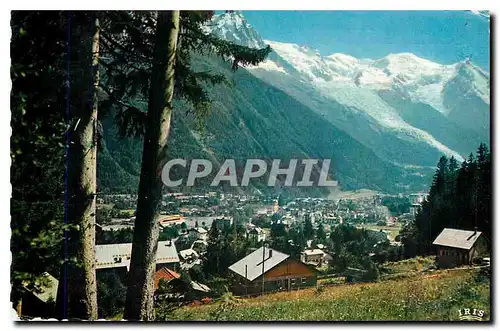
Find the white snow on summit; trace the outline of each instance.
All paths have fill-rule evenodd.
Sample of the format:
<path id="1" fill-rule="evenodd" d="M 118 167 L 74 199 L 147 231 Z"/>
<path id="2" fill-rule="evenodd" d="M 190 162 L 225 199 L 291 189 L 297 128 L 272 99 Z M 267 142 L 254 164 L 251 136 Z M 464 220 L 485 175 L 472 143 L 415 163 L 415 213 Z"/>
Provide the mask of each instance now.
<path id="1" fill-rule="evenodd" d="M 262 39 L 238 11 L 224 14 L 215 16 L 207 27 L 207 31 L 214 33 L 223 38 L 249 47 L 260 48 L 270 45 L 273 51 L 265 61 L 256 66 L 247 66 L 246 70 L 273 85 L 301 98 L 309 97 L 314 90 L 318 95 L 346 106 L 349 111 L 366 115 L 370 118 L 372 128 L 376 131 L 381 130 L 392 134 L 402 140 L 426 144 L 449 156 L 454 156 L 459 160 L 464 160 L 460 155 L 439 141 L 428 132 L 411 125 L 402 118 L 401 110 L 387 103 L 381 94 L 384 90 L 404 100 L 428 105 L 448 117 L 451 110 L 446 107 L 454 107 L 455 115 L 457 110 L 454 104 L 457 97 L 475 101 L 476 97 L 489 106 L 489 74 L 466 60 L 457 64 L 444 65 L 421 58 L 411 53 L 390 54 L 379 59 L 357 58 L 346 54 L 336 53 L 323 57 L 319 51 L 300 45 Z"/>
<path id="2" fill-rule="evenodd" d="M 240 11 L 232 11 L 219 15 L 215 15 L 209 23 L 204 28 L 206 32 L 213 33 L 226 40 L 234 42 L 241 45 L 253 48 L 263 48 L 267 46 L 259 35 L 244 18 Z"/>

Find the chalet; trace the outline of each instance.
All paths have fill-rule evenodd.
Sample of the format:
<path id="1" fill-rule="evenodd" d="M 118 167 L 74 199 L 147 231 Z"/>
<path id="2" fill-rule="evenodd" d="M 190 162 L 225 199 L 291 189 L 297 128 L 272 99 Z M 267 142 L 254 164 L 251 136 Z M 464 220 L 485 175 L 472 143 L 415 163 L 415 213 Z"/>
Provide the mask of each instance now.
<path id="1" fill-rule="evenodd" d="M 326 255 L 323 250 L 319 249 L 305 249 L 301 254 L 300 261 L 306 264 L 310 264 L 316 266 L 320 266 L 323 264 L 325 255 Z"/>
<path id="2" fill-rule="evenodd" d="M 155 291 L 159 286 L 160 280 L 163 280 L 168 283 L 174 279 L 180 279 L 180 274 L 165 267 L 160 269 L 155 272 Z"/>
<path id="3" fill-rule="evenodd" d="M 180 254 L 182 260 L 186 262 L 189 262 L 193 260 L 197 260 L 199 258 L 199 254 L 194 250 L 190 248 L 188 249 L 182 250 L 179 252 L 179 256 Z"/>
<path id="4" fill-rule="evenodd" d="M 199 259 L 199 255 L 196 251 L 191 248 L 180 251 L 179 253 L 181 257 L 181 261 L 180 268 L 183 270 L 187 270 L 191 268 L 196 265 L 200 265 L 201 264 L 201 260 Z"/>
<path id="5" fill-rule="evenodd" d="M 204 255 L 207 249 L 208 244 L 207 243 L 206 241 L 198 240 L 197 240 L 193 242 L 191 246 L 191 249 L 195 250 L 199 255 Z"/>
<path id="6" fill-rule="evenodd" d="M 195 239 L 205 241 L 208 239 L 208 231 L 205 229 L 201 227 L 197 227 L 189 230 L 191 237 L 192 235 Z"/>
<path id="7" fill-rule="evenodd" d="M 161 282 L 164 282 L 169 285 L 169 293 L 160 294 L 160 296 L 181 299 L 181 300 L 186 299 L 186 292 L 190 291 L 192 296 L 198 297 L 199 296 L 206 296 L 206 294 L 212 290 L 208 286 L 194 281 L 187 282 L 182 279 L 180 274 L 167 268 L 162 268 L 155 272 L 155 292 L 158 290 Z"/>
<path id="8" fill-rule="evenodd" d="M 477 231 L 471 231 L 448 228 L 445 228 L 436 238 L 432 244 L 438 247 L 438 252 L 436 260 L 439 267 L 444 268 L 449 268 L 461 265 L 471 264 L 474 258 L 479 256 L 484 244 L 484 240 L 481 236 L 482 233 Z"/>
<path id="9" fill-rule="evenodd" d="M 257 294 L 262 292 L 264 286 L 264 292 L 296 289 L 306 287 L 315 286 L 317 281 L 316 269 L 302 262 L 294 260 L 288 255 L 273 249 L 261 247 L 229 267 L 229 269 L 234 277 L 231 288 L 232 292 L 239 295 L 248 294 Z"/>
<path id="10" fill-rule="evenodd" d="M 247 235 L 250 240 L 253 240 L 257 242 L 260 242 L 265 240 L 266 235 L 263 229 L 259 227 L 253 227 L 252 229 L 248 230 L 248 234 Z"/>
<path id="11" fill-rule="evenodd" d="M 96 245 L 96 270 L 105 269 L 125 268 L 127 272 L 129 270 L 132 246 L 132 243 L 121 243 L 123 244 L 118 244 Z M 156 270 L 166 267 L 175 269 L 179 263 L 179 259 L 175 244 L 171 241 L 159 241 L 156 256 Z"/>

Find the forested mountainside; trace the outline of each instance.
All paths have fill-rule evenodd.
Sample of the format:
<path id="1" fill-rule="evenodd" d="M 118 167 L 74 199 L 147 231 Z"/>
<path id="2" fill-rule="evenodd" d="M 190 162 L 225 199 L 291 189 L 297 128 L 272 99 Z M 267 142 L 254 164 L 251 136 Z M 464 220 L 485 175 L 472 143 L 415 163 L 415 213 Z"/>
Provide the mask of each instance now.
<path id="1" fill-rule="evenodd" d="M 178 102 L 173 116 L 174 120 L 171 130 L 169 157 L 174 158 L 183 158 L 189 160 L 196 158 L 207 158 L 213 160 L 214 168 L 225 159 L 231 158 L 244 162 L 247 158 L 277 159 L 288 160 L 293 158 L 302 159 L 308 158 L 332 160 L 331 173 L 343 189 L 369 188 L 393 193 L 396 189 L 418 189 L 430 179 L 412 170 L 404 169 L 379 158 L 372 151 L 318 114 L 285 93 L 242 70 L 232 73 L 228 64 L 216 59 L 198 64 L 208 69 L 224 72 L 229 79 L 229 86 L 219 86 L 210 88 L 210 94 L 214 102 L 211 113 L 207 118 L 201 131 L 197 130 L 196 120 L 187 114 L 187 106 Z M 118 136 L 113 116 L 103 120 L 104 134 L 103 148 L 99 154 L 98 173 L 100 191 L 110 192 L 133 192 L 137 189 L 141 157 L 142 143 L 139 139 L 122 138 Z M 266 189 L 262 182 L 257 182 L 254 188 Z M 314 194 L 326 193 L 325 189 L 313 189 Z"/>

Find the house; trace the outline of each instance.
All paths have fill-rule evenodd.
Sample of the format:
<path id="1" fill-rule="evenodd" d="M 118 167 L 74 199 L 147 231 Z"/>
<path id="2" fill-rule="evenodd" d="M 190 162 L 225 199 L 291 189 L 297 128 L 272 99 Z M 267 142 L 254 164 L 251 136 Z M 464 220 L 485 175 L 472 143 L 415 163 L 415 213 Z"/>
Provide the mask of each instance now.
<path id="1" fill-rule="evenodd" d="M 167 282 L 167 283 L 173 280 L 174 279 L 180 279 L 180 274 L 165 267 L 164 267 L 155 272 L 155 290 L 158 289 L 159 284 L 160 280 L 163 280 Z"/>
<path id="2" fill-rule="evenodd" d="M 199 254 L 194 250 L 190 248 L 188 249 L 182 250 L 179 252 L 179 256 L 180 254 L 182 260 L 185 261 L 195 260 L 199 258 Z"/>
<path id="3" fill-rule="evenodd" d="M 161 294 L 155 293 L 155 298 L 156 297 L 167 297 L 183 301 L 184 300 L 189 300 L 194 298 L 206 296 L 206 294 L 212 290 L 208 286 L 194 281 L 190 281 L 189 283 L 182 279 L 180 274 L 167 268 L 162 268 L 155 273 L 155 292 L 158 290 L 161 281 L 165 281 L 169 286 L 168 293 L 164 293 L 163 291 L 159 291 Z M 186 297 L 186 292 L 191 292 L 190 296 Z"/>
<path id="4" fill-rule="evenodd" d="M 445 228 L 436 238 L 432 244 L 438 247 L 438 252 L 436 260 L 437 264 L 440 268 L 449 268 L 472 263 L 473 259 L 480 254 L 484 246 L 484 239 L 479 231 L 471 231 L 449 228 Z"/>
<path id="5" fill-rule="evenodd" d="M 123 243 L 121 244 L 115 244 L 97 245 L 95 246 L 96 252 L 96 270 L 102 269 L 115 268 L 125 268 L 128 272 L 130 261 L 131 255 L 131 251 L 132 243 Z"/>
<path id="6" fill-rule="evenodd" d="M 411 204 L 419 205 L 427 198 L 428 194 L 426 193 L 415 193 L 409 195 L 408 198 Z"/>
<path id="7" fill-rule="evenodd" d="M 326 253 L 324 257 L 323 258 L 323 262 L 328 265 L 331 265 L 333 261 L 333 259 L 332 255 L 331 255 L 327 253 Z"/>
<path id="8" fill-rule="evenodd" d="M 121 243 L 123 244 L 118 244 L 96 245 L 96 270 L 105 269 L 125 268 L 127 271 L 129 270 L 132 246 L 132 243 Z M 156 271 L 164 267 L 168 267 L 174 269 L 179 265 L 179 259 L 175 245 L 172 241 L 159 241 L 156 256 Z"/>
<path id="9" fill-rule="evenodd" d="M 191 235 L 192 235 L 198 240 L 206 241 L 208 238 L 208 232 L 206 229 L 199 227 L 195 227 L 197 228 L 190 229 L 189 231 Z"/>
<path id="10" fill-rule="evenodd" d="M 289 255 L 266 247 L 261 247 L 229 267 L 233 280 L 231 287 L 232 292 L 239 295 L 261 293 L 264 285 L 264 292 L 296 289 L 305 287 L 316 286 L 317 278 L 316 270 L 303 262 L 292 259 Z"/>
<path id="11" fill-rule="evenodd" d="M 179 265 L 179 259 L 176 247 L 174 242 L 170 240 L 165 241 L 159 241 L 158 244 L 156 258 L 156 271 L 164 267 L 176 270 Z"/>
<path id="12" fill-rule="evenodd" d="M 420 209 L 421 207 L 421 205 L 419 204 L 412 204 L 409 208 L 409 212 L 412 216 L 416 216 L 416 215 Z"/>
<path id="13" fill-rule="evenodd" d="M 199 258 L 199 254 L 194 250 L 191 248 L 180 251 L 179 253 L 181 257 L 181 269 L 189 269 L 195 265 L 197 265 L 201 264 L 201 262 Z"/>
<path id="14" fill-rule="evenodd" d="M 193 242 L 191 246 L 191 249 L 195 250 L 199 255 L 204 255 L 207 249 L 208 245 L 206 241 L 197 240 Z"/>
<path id="15" fill-rule="evenodd" d="M 319 249 L 305 249 L 301 254 L 300 261 L 306 264 L 310 264 L 316 266 L 320 266 L 323 264 L 325 255 L 326 255 L 323 250 Z"/>
<path id="16" fill-rule="evenodd" d="M 249 239 L 254 241 L 259 242 L 264 241 L 266 237 L 265 233 L 263 229 L 259 227 L 253 227 L 253 228 L 249 230 L 247 235 Z"/>

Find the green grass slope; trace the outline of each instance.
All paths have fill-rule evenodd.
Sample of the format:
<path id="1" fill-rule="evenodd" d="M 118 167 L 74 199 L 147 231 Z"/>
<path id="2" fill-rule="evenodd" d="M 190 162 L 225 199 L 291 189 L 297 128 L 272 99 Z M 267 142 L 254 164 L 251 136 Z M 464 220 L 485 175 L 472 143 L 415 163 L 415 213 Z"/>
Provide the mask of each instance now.
<path id="1" fill-rule="evenodd" d="M 432 274 L 413 276 L 401 279 L 362 284 L 342 285 L 326 288 L 321 292 L 314 289 L 308 289 L 291 292 L 283 292 L 250 299 L 242 299 L 227 303 L 215 303 L 192 307 L 185 307 L 174 311 L 169 320 L 210 321 L 455 321 L 459 320 L 459 309 L 468 308 L 485 310 L 484 322 L 490 319 L 490 283 L 487 277 L 482 276 L 475 270 L 451 270 L 449 271 L 439 271 Z"/>

